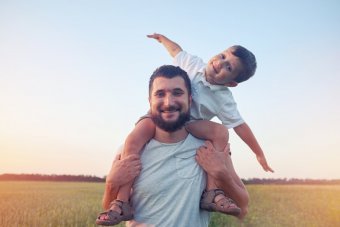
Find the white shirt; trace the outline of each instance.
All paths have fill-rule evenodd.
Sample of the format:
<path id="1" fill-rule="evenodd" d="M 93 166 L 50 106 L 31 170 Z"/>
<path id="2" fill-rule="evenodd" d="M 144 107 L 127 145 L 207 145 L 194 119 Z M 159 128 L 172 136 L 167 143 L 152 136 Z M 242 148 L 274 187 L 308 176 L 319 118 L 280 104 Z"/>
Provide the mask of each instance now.
<path id="1" fill-rule="evenodd" d="M 201 119 L 210 120 L 214 117 L 216 117 L 228 128 L 233 128 L 245 122 L 244 121 L 237 109 L 237 105 L 235 101 L 229 88 L 225 86 L 217 85 L 213 85 L 206 81 L 205 77 L 204 72 L 206 65 L 201 58 L 194 56 L 189 54 L 184 51 L 180 51 L 174 58 L 174 64 L 180 67 L 187 72 L 191 81 L 193 102 L 191 108 L 191 114 L 192 118 L 197 120 Z"/>

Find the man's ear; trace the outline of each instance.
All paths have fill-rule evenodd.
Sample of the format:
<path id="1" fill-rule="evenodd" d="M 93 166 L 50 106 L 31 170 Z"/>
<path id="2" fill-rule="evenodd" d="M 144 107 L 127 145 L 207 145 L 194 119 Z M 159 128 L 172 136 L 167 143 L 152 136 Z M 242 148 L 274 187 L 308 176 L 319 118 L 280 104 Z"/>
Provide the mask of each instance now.
<path id="1" fill-rule="evenodd" d="M 230 87 L 235 87 L 239 84 L 237 82 L 233 81 L 226 83 L 225 86 Z"/>

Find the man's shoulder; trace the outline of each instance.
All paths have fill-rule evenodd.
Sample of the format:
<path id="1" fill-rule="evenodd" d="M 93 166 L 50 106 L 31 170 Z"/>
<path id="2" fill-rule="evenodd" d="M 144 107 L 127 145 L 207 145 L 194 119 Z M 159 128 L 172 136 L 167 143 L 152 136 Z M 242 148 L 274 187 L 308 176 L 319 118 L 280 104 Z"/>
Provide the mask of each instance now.
<path id="1" fill-rule="evenodd" d="M 191 143 L 195 145 L 199 145 L 199 146 L 203 144 L 204 144 L 205 140 L 200 139 L 196 137 L 189 133 L 186 139 L 186 142 Z"/>

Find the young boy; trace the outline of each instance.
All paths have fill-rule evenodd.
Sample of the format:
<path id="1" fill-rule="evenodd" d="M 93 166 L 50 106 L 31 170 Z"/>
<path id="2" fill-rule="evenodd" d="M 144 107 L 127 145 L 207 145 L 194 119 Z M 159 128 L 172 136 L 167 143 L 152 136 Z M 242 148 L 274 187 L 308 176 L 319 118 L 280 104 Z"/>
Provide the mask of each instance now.
<path id="1" fill-rule="evenodd" d="M 183 51 L 180 46 L 163 35 L 155 34 L 147 36 L 161 42 L 174 59 L 175 64 L 179 66 L 187 72 L 192 82 L 192 91 L 193 101 L 191 109 L 191 113 L 192 121 L 187 124 L 186 128 L 190 133 L 199 138 L 211 141 L 216 150 L 223 151 L 228 144 L 229 137 L 228 128 L 234 128 L 236 133 L 251 149 L 256 155 L 257 159 L 265 171 L 274 172 L 267 163 L 265 156 L 255 137 L 249 127 L 243 120 L 237 110 L 236 104 L 228 87 L 234 87 L 254 75 L 256 67 L 256 63 L 255 56 L 246 49 L 240 46 L 233 46 L 214 57 L 206 64 L 199 58 L 190 55 Z M 229 198 L 225 194 L 215 183 L 212 177 L 207 172 L 207 181 L 206 190 L 203 194 L 201 200 L 200 207 L 205 210 L 214 211 L 237 216 L 242 219 L 247 212 L 248 198 L 242 199 L 234 198 L 230 191 L 228 195 L 235 199 L 240 208 Z M 128 136 L 125 142 L 122 158 L 126 157 L 130 154 L 139 154 L 143 147 L 154 135 L 155 126 L 150 118 L 144 117 L 136 124 L 135 128 Z M 130 207 L 129 200 L 133 182 L 120 188 L 116 200 L 112 202 L 109 210 L 100 215 L 106 215 L 105 222 L 97 222 L 97 224 L 115 225 L 122 221 L 132 219 L 131 215 L 124 215 L 123 207 Z M 233 188 L 244 187 L 242 182 L 234 171 L 231 183 L 235 185 Z M 221 120 L 222 124 L 218 124 L 210 121 L 215 116 Z"/>

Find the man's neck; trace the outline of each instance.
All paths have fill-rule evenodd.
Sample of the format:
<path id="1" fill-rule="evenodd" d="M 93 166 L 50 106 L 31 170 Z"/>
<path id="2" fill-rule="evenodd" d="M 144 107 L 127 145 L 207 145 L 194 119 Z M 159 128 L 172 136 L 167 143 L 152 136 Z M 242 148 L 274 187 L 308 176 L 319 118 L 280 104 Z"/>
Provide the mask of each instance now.
<path id="1" fill-rule="evenodd" d="M 156 129 L 154 139 L 160 142 L 165 143 L 175 143 L 179 142 L 183 140 L 187 137 L 188 133 L 184 127 L 174 132 L 168 132 L 156 127 Z"/>

